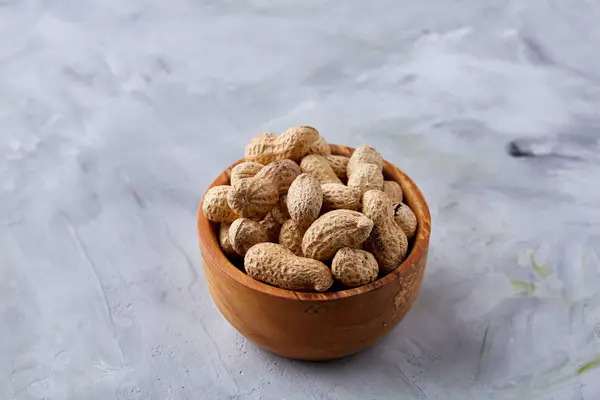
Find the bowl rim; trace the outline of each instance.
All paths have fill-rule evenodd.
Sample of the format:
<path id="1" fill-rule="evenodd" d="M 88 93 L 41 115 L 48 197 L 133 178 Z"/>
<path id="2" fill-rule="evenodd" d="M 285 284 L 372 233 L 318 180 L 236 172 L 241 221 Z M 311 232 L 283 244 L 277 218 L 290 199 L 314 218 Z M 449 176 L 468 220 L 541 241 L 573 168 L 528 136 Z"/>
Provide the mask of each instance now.
<path id="1" fill-rule="evenodd" d="M 212 187 L 229 183 L 231 168 L 246 160 L 240 159 L 231 165 L 214 179 L 204 193 L 197 211 L 197 226 L 200 249 L 204 265 L 208 258 L 225 275 L 250 289 L 260 292 L 265 295 L 292 300 L 307 301 L 327 301 L 352 297 L 375 291 L 398 279 L 418 262 L 428 250 L 431 230 L 431 217 L 427 203 L 421 191 L 412 179 L 392 163 L 384 159 L 384 175 L 387 180 L 393 180 L 400 184 L 404 195 L 403 201 L 407 203 L 416 215 L 418 224 L 416 233 L 408 254 L 404 261 L 393 271 L 371 283 L 363 286 L 325 293 L 294 291 L 276 287 L 254 279 L 239 269 L 225 256 L 218 243 L 216 227 L 217 223 L 208 220 L 202 211 L 202 207 L 206 193 Z M 356 148 L 340 145 L 330 144 L 332 155 L 350 156 Z"/>

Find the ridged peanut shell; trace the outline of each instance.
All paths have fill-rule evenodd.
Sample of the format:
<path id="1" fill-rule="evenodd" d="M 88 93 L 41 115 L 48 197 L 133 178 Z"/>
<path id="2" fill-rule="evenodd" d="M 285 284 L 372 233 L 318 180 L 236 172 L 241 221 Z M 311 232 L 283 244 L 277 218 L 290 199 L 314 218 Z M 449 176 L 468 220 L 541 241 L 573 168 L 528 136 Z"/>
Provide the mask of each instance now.
<path id="1" fill-rule="evenodd" d="M 279 195 L 277 186 L 268 180 L 264 179 L 258 179 L 255 177 L 239 181 L 228 193 L 227 198 L 227 202 L 230 208 L 236 212 L 242 217 L 256 219 L 261 219 L 279 202 Z"/>
<path id="2" fill-rule="evenodd" d="M 361 190 L 336 183 L 327 184 L 321 185 L 323 196 L 323 200 L 322 211 L 328 211 L 336 209 L 342 209 L 357 210 L 361 197 Z"/>
<path id="3" fill-rule="evenodd" d="M 263 228 L 267 234 L 270 242 L 277 243 L 279 240 L 279 236 L 282 225 L 277 222 L 274 218 L 271 210 L 260 222 L 260 224 Z"/>
<path id="4" fill-rule="evenodd" d="M 383 191 L 387 194 L 391 201 L 395 203 L 402 202 L 403 198 L 403 194 L 401 186 L 397 182 L 393 181 L 389 181 L 385 180 L 383 184 Z"/>
<path id="5" fill-rule="evenodd" d="M 323 195 L 320 183 L 313 175 L 307 173 L 303 173 L 296 178 L 289 188 L 287 196 L 287 208 L 290 216 L 301 228 L 306 229 L 314 221 L 319 217 L 323 199 Z"/>
<path id="6" fill-rule="evenodd" d="M 348 163 L 350 158 L 345 156 L 335 155 L 330 155 L 325 157 L 328 162 L 332 168 L 337 177 L 343 182 L 347 181 L 347 169 Z"/>
<path id="7" fill-rule="evenodd" d="M 382 156 L 374 147 L 368 146 L 361 146 L 356 148 L 350 158 L 347 168 L 347 174 L 349 178 L 352 176 L 352 172 L 354 168 L 361 164 L 371 164 L 376 165 L 381 172 L 383 169 L 384 161 Z"/>
<path id="8" fill-rule="evenodd" d="M 359 189 L 363 193 L 369 190 L 382 190 L 383 188 L 384 178 L 381 169 L 377 166 L 373 164 L 361 164 L 355 168 L 349 177 L 347 185 L 354 188 Z"/>
<path id="9" fill-rule="evenodd" d="M 296 256 L 293 252 L 278 244 L 268 243 L 260 243 L 249 249 L 244 258 L 245 269 L 249 276 L 257 280 L 285 289 L 296 291 L 310 291 L 325 292 L 333 283 L 333 278 L 330 269 L 322 262 L 315 260 Z"/>
<path id="10" fill-rule="evenodd" d="M 321 136 L 319 136 L 319 137 L 311 146 L 309 150 L 308 154 L 316 154 L 320 155 L 325 156 L 331 155 L 331 149 L 329 145 L 325 139 Z"/>
<path id="11" fill-rule="evenodd" d="M 233 187 L 226 185 L 220 185 L 213 187 L 206 192 L 202 206 L 203 212 L 208 219 L 215 222 L 232 222 L 240 216 L 231 208 L 228 203 L 228 196 Z"/>
<path id="12" fill-rule="evenodd" d="M 278 188 L 279 195 L 284 194 L 288 191 L 289 187 L 296 177 L 302 173 L 300 166 L 292 160 L 287 159 L 283 160 L 275 161 L 267 165 L 256 174 L 256 178 L 263 178 L 272 181 Z"/>
<path id="13" fill-rule="evenodd" d="M 406 235 L 409 240 L 413 238 L 416 232 L 417 226 L 417 220 L 416 216 L 409 206 L 403 203 L 395 203 L 393 206 L 394 219 L 396 223 L 402 230 Z"/>
<path id="14" fill-rule="evenodd" d="M 321 184 L 334 183 L 342 183 L 333 170 L 326 159 L 320 155 L 312 154 L 304 157 L 301 162 L 300 167 L 303 173 L 309 173 L 316 177 Z"/>
<path id="15" fill-rule="evenodd" d="M 369 190 L 363 194 L 362 203 L 362 213 L 373 221 L 374 225 L 370 234 L 364 244 L 364 250 L 373 254 L 381 270 L 386 273 L 390 272 L 399 266 L 406 256 L 408 247 L 408 241 L 406 235 L 399 226 L 395 223 L 394 219 L 392 202 L 383 191 L 375 190 Z"/>
<path id="16" fill-rule="evenodd" d="M 291 218 L 288 211 L 287 206 L 287 194 L 280 197 L 278 204 L 271 210 L 272 217 L 280 224 L 284 223 Z"/>
<path id="17" fill-rule="evenodd" d="M 234 167 L 231 171 L 230 176 L 230 182 L 231 186 L 235 186 L 240 180 L 254 177 L 265 165 L 259 163 L 253 162 L 242 162 Z"/>
<path id="18" fill-rule="evenodd" d="M 320 135 L 316 129 L 308 126 L 299 126 L 288 129 L 280 135 L 265 133 L 260 134 L 251 140 L 245 149 L 245 157 L 246 161 L 252 161 L 261 163 L 265 165 L 277 160 L 290 159 L 297 162 L 301 160 L 308 152 L 313 143 L 318 139 Z"/>
<path id="19" fill-rule="evenodd" d="M 379 268 L 376 260 L 372 254 L 364 250 L 351 248 L 341 248 L 336 253 L 332 262 L 332 272 L 335 279 L 346 287 L 355 287 L 367 284 L 377 279 Z"/>
<path id="20" fill-rule="evenodd" d="M 307 230 L 304 235 L 302 242 L 302 251 L 304 256 L 320 260 L 330 260 L 340 248 L 346 247 L 359 248 L 369 235 L 373 227 L 373 222 L 364 215 L 359 212 L 350 210 L 335 210 L 326 213 L 319 217 Z"/>
<path id="21" fill-rule="evenodd" d="M 232 257 L 237 256 L 237 254 L 231 245 L 231 243 L 229 240 L 229 231 L 231 224 L 230 222 L 224 222 L 219 225 L 219 233 L 218 238 L 220 247 L 225 255 L 228 257 Z"/>
<path id="22" fill-rule="evenodd" d="M 306 230 L 300 228 L 298 224 L 293 220 L 289 218 L 281 227 L 278 242 L 283 246 L 290 250 L 296 255 L 301 256 L 302 254 L 302 239 Z"/>
<path id="23" fill-rule="evenodd" d="M 246 218 L 239 218 L 231 224 L 228 235 L 231 246 L 237 254 L 244 256 L 249 249 L 256 244 L 270 241 L 266 231 L 260 223 Z"/>

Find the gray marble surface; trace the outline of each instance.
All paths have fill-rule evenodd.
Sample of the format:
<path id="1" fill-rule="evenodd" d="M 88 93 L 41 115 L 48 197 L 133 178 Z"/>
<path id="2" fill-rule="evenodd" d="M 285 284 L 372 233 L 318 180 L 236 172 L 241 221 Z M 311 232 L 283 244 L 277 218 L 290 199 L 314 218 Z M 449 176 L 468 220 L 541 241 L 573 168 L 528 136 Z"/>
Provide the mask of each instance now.
<path id="1" fill-rule="evenodd" d="M 493 399 L 594 400 L 600 398 L 600 55 L 600 4 L 595 0 L 461 1 L 244 1 L 0 0 L 0 399 L 363 399 Z M 197 244 L 194 215 L 206 186 L 221 170 L 241 156 L 245 143 L 261 130 L 278 132 L 298 124 L 314 125 L 333 143 L 374 145 L 418 182 L 432 208 L 433 228 L 429 262 L 421 296 L 407 318 L 377 346 L 354 357 L 328 364 L 295 363 L 263 352 L 244 340 L 220 315 L 206 291 Z"/>

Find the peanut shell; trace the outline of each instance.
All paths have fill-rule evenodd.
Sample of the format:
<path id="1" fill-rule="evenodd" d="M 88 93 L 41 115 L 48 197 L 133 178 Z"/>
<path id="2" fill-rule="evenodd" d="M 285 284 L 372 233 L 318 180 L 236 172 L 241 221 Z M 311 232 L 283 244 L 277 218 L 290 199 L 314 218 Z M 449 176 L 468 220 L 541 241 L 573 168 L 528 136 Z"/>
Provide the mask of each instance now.
<path id="1" fill-rule="evenodd" d="M 362 203 L 362 210 L 365 215 L 373 221 L 374 225 L 372 230 L 369 236 L 364 243 L 364 249 L 373 254 L 381 270 L 386 273 L 390 272 L 399 266 L 406 256 L 408 247 L 408 241 L 406 235 L 394 220 L 392 203 L 388 196 L 382 191 L 378 190 L 369 190 L 363 194 Z"/>
<path id="2" fill-rule="evenodd" d="M 384 179 L 381 171 L 378 166 L 371 164 L 359 164 L 353 171 L 348 180 L 348 187 L 352 187 L 358 189 L 363 193 L 369 190 L 382 190 L 383 188 Z"/>
<path id="3" fill-rule="evenodd" d="M 267 179 L 259 179 L 257 177 L 240 180 L 228 193 L 227 198 L 227 202 L 230 208 L 236 212 L 242 217 L 256 219 L 261 219 L 279 202 L 279 195 L 277 186 Z"/>
<path id="4" fill-rule="evenodd" d="M 416 232 L 417 228 L 417 220 L 416 216 L 409 206 L 403 203 L 397 203 L 393 205 L 394 220 L 406 235 L 409 240 L 413 238 Z"/>
<path id="5" fill-rule="evenodd" d="M 367 284 L 377 279 L 379 268 L 377 262 L 372 254 L 363 250 L 345 247 L 338 250 L 333 259 L 332 264 L 332 271 L 334 278 L 346 287 L 355 287 Z"/>
<path id="6" fill-rule="evenodd" d="M 253 162 L 242 162 L 234 167 L 231 171 L 230 176 L 230 182 L 231 186 L 235 186 L 240 180 L 254 177 L 265 165 L 259 163 Z"/>
<path id="7" fill-rule="evenodd" d="M 397 182 L 393 181 L 389 181 L 385 180 L 383 184 L 383 190 L 388 196 L 393 203 L 402 202 L 403 198 L 403 194 L 401 186 Z"/>
<path id="8" fill-rule="evenodd" d="M 361 197 L 361 193 L 359 189 L 346 186 L 342 184 L 334 183 L 321 185 L 323 196 L 323 201 L 322 210 L 324 212 L 336 209 L 342 209 L 357 210 Z"/>
<path id="9" fill-rule="evenodd" d="M 260 222 L 260 224 L 266 232 L 268 236 L 270 242 L 277 243 L 279 239 L 279 236 L 282 225 L 277 222 L 273 216 L 271 210 Z"/>
<path id="10" fill-rule="evenodd" d="M 373 222 L 364 215 L 358 212 L 350 210 L 335 210 L 326 213 L 319 217 L 307 230 L 304 235 L 302 242 L 302 252 L 304 256 L 320 260 L 330 260 L 340 248 L 344 247 L 359 248 L 369 235 L 373 227 Z"/>
<path id="11" fill-rule="evenodd" d="M 284 194 L 288 191 L 289 187 L 296 177 L 302 173 L 300 166 L 292 160 L 286 159 L 284 160 L 275 161 L 267 165 L 256 174 L 256 178 L 262 178 L 270 180 L 278 187 L 278 194 Z"/>
<path id="12" fill-rule="evenodd" d="M 330 269 L 322 262 L 315 260 L 296 256 L 293 252 L 278 244 L 268 243 L 260 243 L 249 249 L 244 258 L 245 269 L 249 276 L 260 281 L 285 289 L 297 291 L 310 291 L 325 292 L 333 283 L 333 278 Z"/>
<path id="13" fill-rule="evenodd" d="M 361 164 L 372 164 L 377 166 L 380 171 L 384 170 L 383 169 L 384 161 L 382 156 L 374 147 L 368 146 L 361 146 L 356 148 L 350 158 L 347 169 L 347 174 L 350 179 L 352 174 L 352 170 L 356 167 Z"/>
<path id="14" fill-rule="evenodd" d="M 269 240 L 268 234 L 260 223 L 246 218 L 239 218 L 231 224 L 228 235 L 231 246 L 237 254 L 244 256 L 249 248 L 259 243 L 268 242 Z"/>
<path id="15" fill-rule="evenodd" d="M 334 183 L 342 183 L 333 170 L 326 159 L 322 155 L 311 154 L 313 155 L 308 155 L 303 158 L 300 164 L 300 169 L 301 167 L 303 173 L 309 173 L 316 177 L 321 184 Z"/>
<path id="16" fill-rule="evenodd" d="M 281 226 L 280 234 L 278 240 L 279 244 L 280 244 L 293 252 L 295 255 L 302 256 L 302 239 L 306 230 L 300 228 L 298 224 L 293 220 L 289 219 Z"/>
<path id="17" fill-rule="evenodd" d="M 209 220 L 216 222 L 232 222 L 240 216 L 228 205 L 228 196 L 232 189 L 232 187 L 228 185 L 220 185 L 213 187 L 207 191 L 204 197 L 202 208 L 205 215 Z"/>
<path id="18" fill-rule="evenodd" d="M 316 154 L 320 155 L 325 156 L 331 155 L 331 150 L 329 145 L 325 139 L 321 136 L 319 136 L 319 137 L 311 146 L 309 150 L 308 154 Z"/>
<path id="19" fill-rule="evenodd" d="M 319 133 L 315 128 L 307 126 L 299 126 L 288 129 L 280 135 L 265 133 L 258 135 L 250 141 L 245 150 L 245 157 L 246 161 L 252 161 L 261 163 L 265 165 L 277 160 L 290 159 L 297 162 L 301 160 L 308 152 L 313 143 L 319 138 Z"/>
<path id="20" fill-rule="evenodd" d="M 348 163 L 350 158 L 345 156 L 335 155 L 330 155 L 325 157 L 328 162 L 332 168 L 337 177 L 343 182 L 347 182 L 347 169 Z"/>
<path id="21" fill-rule="evenodd" d="M 302 229 L 306 229 L 312 222 L 318 218 L 321 209 L 323 198 L 322 190 L 318 180 L 312 175 L 307 173 L 303 173 L 294 180 L 289 189 L 287 196 L 287 206 L 290 217 L 297 222 Z"/>

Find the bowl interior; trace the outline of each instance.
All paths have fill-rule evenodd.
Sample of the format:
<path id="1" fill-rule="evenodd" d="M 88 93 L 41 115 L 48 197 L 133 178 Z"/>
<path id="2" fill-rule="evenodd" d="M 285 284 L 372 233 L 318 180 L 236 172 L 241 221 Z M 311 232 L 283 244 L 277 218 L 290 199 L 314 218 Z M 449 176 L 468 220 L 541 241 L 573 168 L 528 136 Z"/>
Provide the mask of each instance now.
<path id="1" fill-rule="evenodd" d="M 414 212 L 417 218 L 418 225 L 415 237 L 409 244 L 409 253 L 401 265 L 393 271 L 369 284 L 354 288 L 322 293 L 292 291 L 275 287 L 253 279 L 235 266 L 225 255 L 220 248 L 217 239 L 217 228 L 218 224 L 208 220 L 203 214 L 201 203 L 198 212 L 197 224 L 200 243 L 203 257 L 211 259 L 221 270 L 231 278 L 252 289 L 269 295 L 291 299 L 317 301 L 324 301 L 355 296 L 366 292 L 373 291 L 400 277 L 410 265 L 417 261 L 428 246 L 431 227 L 430 213 L 426 202 L 418 187 L 406 174 L 390 163 L 385 160 L 384 169 L 384 176 L 386 180 L 392 180 L 398 182 L 402 188 L 405 201 Z M 239 160 L 218 176 L 207 189 L 219 185 L 228 185 L 232 168 L 245 160 Z M 355 148 L 330 144 L 333 155 L 350 156 Z"/>

